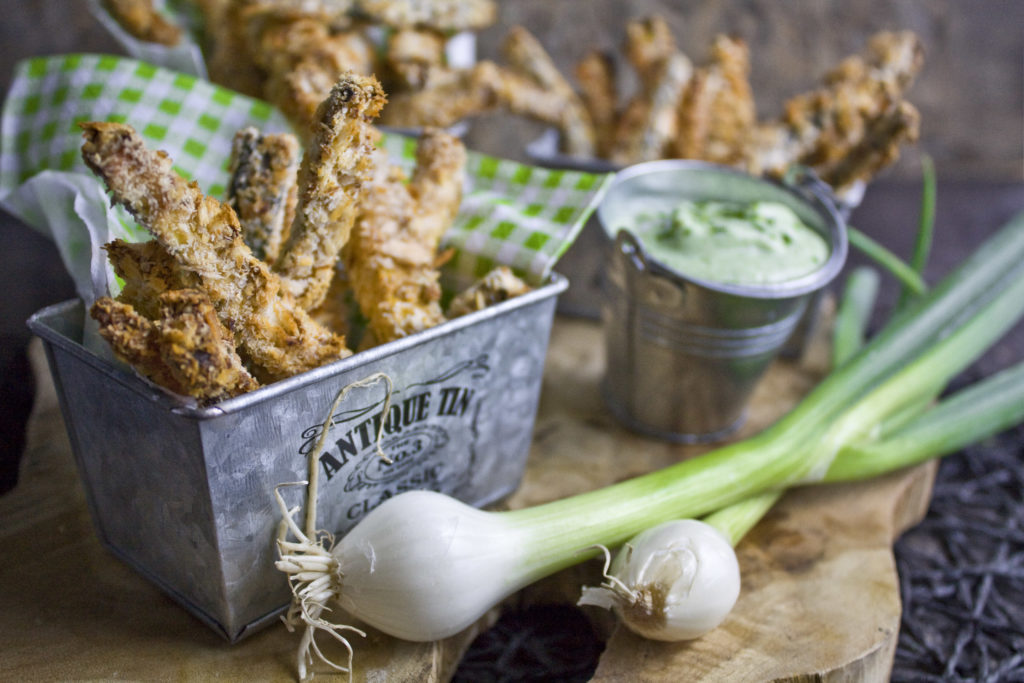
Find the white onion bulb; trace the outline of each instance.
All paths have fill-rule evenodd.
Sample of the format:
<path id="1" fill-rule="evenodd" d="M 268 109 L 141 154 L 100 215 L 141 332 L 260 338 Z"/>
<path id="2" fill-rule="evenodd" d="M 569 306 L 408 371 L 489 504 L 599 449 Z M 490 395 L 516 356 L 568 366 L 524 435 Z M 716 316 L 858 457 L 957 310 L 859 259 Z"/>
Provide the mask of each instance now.
<path id="1" fill-rule="evenodd" d="M 664 641 L 677 641 L 697 638 L 717 627 L 729 613 L 737 600 L 740 588 L 740 574 L 735 552 L 726 537 L 715 528 L 703 522 L 688 519 L 665 522 L 640 533 L 623 546 L 605 573 L 606 583 L 599 587 L 584 587 L 579 603 L 613 609 L 630 630 L 646 638 Z"/>

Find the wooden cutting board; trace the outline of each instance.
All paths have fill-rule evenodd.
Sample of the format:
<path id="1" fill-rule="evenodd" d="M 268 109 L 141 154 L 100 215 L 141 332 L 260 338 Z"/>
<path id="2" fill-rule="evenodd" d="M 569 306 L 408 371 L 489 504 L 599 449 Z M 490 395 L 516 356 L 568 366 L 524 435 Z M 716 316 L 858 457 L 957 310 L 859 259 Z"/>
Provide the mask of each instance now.
<path id="1" fill-rule="evenodd" d="M 594 681 L 887 680 L 898 632 L 901 605 L 891 546 L 894 537 L 924 516 L 935 467 L 923 466 L 865 484 L 820 487 L 789 493 L 738 548 L 743 576 L 742 595 L 733 613 L 718 630 L 695 642 L 675 645 L 648 642 L 616 628 L 606 612 L 587 611 L 609 638 Z M 0 675 L 9 680 L 127 679 L 132 680 L 293 680 L 297 636 L 275 625 L 232 647 L 104 550 L 93 532 L 52 386 L 38 347 L 32 353 L 38 388 L 18 487 L 0 498 L 0 640 L 4 644 Z M 600 401 L 598 387 L 603 361 L 600 331 L 593 322 L 558 319 L 554 328 L 531 456 L 521 488 L 504 503 L 513 508 L 559 498 L 658 468 L 699 453 L 701 449 L 658 443 L 618 428 Z M 472 638 L 498 616 L 496 609 L 470 630 L 442 642 L 423 644 L 405 643 L 370 630 L 367 639 L 355 639 L 357 681 L 447 681 Z M 775 420 L 814 384 L 823 363 L 814 353 L 802 363 L 777 362 L 759 387 L 741 437 Z M 553 576 L 509 599 L 509 604 L 576 600 L 580 584 L 597 584 L 600 566 L 591 562 Z M 336 676 L 322 667 L 315 670 L 321 680 Z"/>

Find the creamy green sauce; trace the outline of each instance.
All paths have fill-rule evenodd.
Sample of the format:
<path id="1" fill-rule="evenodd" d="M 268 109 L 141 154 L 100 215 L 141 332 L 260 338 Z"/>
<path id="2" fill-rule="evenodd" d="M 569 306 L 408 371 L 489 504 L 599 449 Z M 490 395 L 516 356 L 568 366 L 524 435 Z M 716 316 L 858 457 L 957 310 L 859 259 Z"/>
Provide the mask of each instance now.
<path id="1" fill-rule="evenodd" d="M 639 237 L 646 251 L 660 262 L 684 275 L 713 282 L 750 285 L 786 282 L 815 271 L 828 259 L 829 248 L 824 238 L 808 226 L 786 205 L 768 201 L 742 204 L 713 201 L 682 201 L 672 211 L 636 214 L 631 231 Z"/>

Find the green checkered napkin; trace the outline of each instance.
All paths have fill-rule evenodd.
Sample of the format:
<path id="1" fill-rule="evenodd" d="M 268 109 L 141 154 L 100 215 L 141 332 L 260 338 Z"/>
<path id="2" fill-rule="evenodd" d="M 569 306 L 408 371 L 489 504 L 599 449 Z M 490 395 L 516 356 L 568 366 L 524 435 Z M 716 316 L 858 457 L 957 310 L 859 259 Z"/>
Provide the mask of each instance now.
<path id="1" fill-rule="evenodd" d="M 228 162 L 233 134 L 249 124 L 271 133 L 290 130 L 286 118 L 267 103 L 249 98 L 189 75 L 162 69 L 133 59 L 94 55 L 70 55 L 32 59 L 18 64 L 0 119 L 0 205 L 55 241 L 83 299 L 89 301 L 108 292 L 112 279 L 102 245 L 117 237 L 136 242 L 149 236 L 119 208 L 111 208 L 101 182 L 86 168 L 80 154 L 81 134 L 77 124 L 90 119 L 130 123 L 152 148 L 164 149 L 174 161 L 176 170 L 212 195 L 222 198 L 228 179 Z M 535 168 L 470 152 L 463 205 L 444 242 L 457 250 L 452 266 L 461 276 L 478 277 L 496 264 L 510 265 L 534 285 L 542 282 L 574 239 L 611 180 L 611 176 Z M 415 139 L 387 134 L 383 143 L 396 163 L 413 166 Z"/>
<path id="2" fill-rule="evenodd" d="M 204 56 L 201 49 L 201 18 L 193 2 L 186 0 L 156 0 L 155 6 L 174 23 L 183 29 L 179 45 L 169 46 L 139 40 L 124 30 L 103 6 L 101 0 L 87 0 L 87 7 L 93 16 L 122 47 L 130 57 L 155 65 L 202 78 L 207 78 L 207 70 Z"/>

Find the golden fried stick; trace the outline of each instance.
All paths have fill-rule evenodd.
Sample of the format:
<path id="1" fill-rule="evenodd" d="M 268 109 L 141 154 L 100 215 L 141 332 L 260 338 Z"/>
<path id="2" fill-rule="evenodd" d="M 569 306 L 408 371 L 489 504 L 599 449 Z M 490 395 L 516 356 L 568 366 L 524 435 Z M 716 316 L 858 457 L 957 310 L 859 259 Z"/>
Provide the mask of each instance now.
<path id="1" fill-rule="evenodd" d="M 497 17 L 497 4 L 492 0 L 432 0 L 428 3 L 421 0 L 357 0 L 357 7 L 360 12 L 376 22 L 398 28 L 425 27 L 444 32 L 452 32 L 483 29 L 493 24 Z"/>
<path id="2" fill-rule="evenodd" d="M 241 229 L 234 211 L 212 197 L 204 196 L 195 183 L 189 183 L 173 172 L 171 159 L 163 152 L 147 150 L 141 138 L 129 125 L 93 122 L 80 124 L 84 132 L 83 157 L 87 165 L 104 180 L 115 202 L 123 205 L 160 242 L 182 267 L 196 274 L 225 326 L 234 332 L 236 345 L 253 365 L 261 381 L 275 381 L 350 355 L 343 339 L 318 326 L 281 288 L 279 278 L 261 261 L 254 257 L 241 238 Z"/>
<path id="3" fill-rule="evenodd" d="M 834 163 L 826 167 L 816 169 L 822 180 L 841 191 L 858 181 L 867 180 L 880 170 L 898 159 L 900 145 L 917 141 L 919 134 L 920 114 L 909 102 L 902 101 L 870 123 L 862 140 L 851 148 L 844 156 Z"/>
<path id="4" fill-rule="evenodd" d="M 308 138 L 315 123 L 317 110 L 339 78 L 348 73 L 370 76 L 376 69 L 376 57 L 373 45 L 360 30 L 334 31 L 326 14 L 303 12 L 266 3 L 258 3 L 246 9 L 242 14 L 249 53 L 266 74 L 263 96 L 278 106 L 291 120 L 302 137 Z"/>
<path id="5" fill-rule="evenodd" d="M 640 89 L 628 102 L 619 118 L 607 147 L 607 156 L 619 163 L 632 163 L 640 158 L 645 147 L 649 147 L 666 133 L 671 133 L 674 138 L 677 125 L 670 123 L 668 115 L 664 110 L 652 111 L 652 104 L 656 93 L 660 92 L 659 99 L 661 104 L 667 103 L 684 74 L 684 66 L 674 38 L 667 23 L 662 17 L 656 15 L 627 22 L 624 50 L 628 60 L 639 77 Z M 655 120 L 661 121 L 665 127 L 653 134 L 646 135 L 647 128 Z M 675 61 L 675 66 L 667 67 L 670 61 Z"/>
<path id="6" fill-rule="evenodd" d="M 463 119 L 493 110 L 499 103 L 498 95 L 501 70 L 492 61 L 482 61 L 467 69 L 440 68 L 434 71 L 428 83 L 420 90 L 393 93 L 389 95 L 389 106 L 385 107 L 380 118 L 380 124 L 399 128 L 424 127 L 449 127 Z"/>
<path id="7" fill-rule="evenodd" d="M 677 114 L 678 130 L 671 145 L 671 151 L 674 157 L 685 159 L 705 159 L 708 138 L 712 123 L 713 105 L 722 87 L 721 79 L 718 74 L 703 67 L 695 69 L 680 101 Z"/>
<path id="8" fill-rule="evenodd" d="M 369 322 L 368 327 L 376 343 L 384 343 L 439 324 L 445 319 L 439 303 L 441 293 L 438 271 L 435 264 L 438 242 L 450 224 L 461 200 L 465 154 L 462 143 L 455 137 L 435 129 L 426 129 L 420 138 L 417 149 L 417 167 L 407 186 L 404 182 L 403 174 L 396 168 L 382 168 L 381 175 L 370 184 L 350 241 L 343 251 L 348 278 L 360 309 Z"/>
<path id="9" fill-rule="evenodd" d="M 118 23 L 132 36 L 143 41 L 157 43 L 168 46 L 175 46 L 181 41 L 182 29 L 167 19 L 154 8 L 153 0 L 103 0 L 103 6 Z"/>
<path id="10" fill-rule="evenodd" d="M 744 40 L 719 34 L 714 38 L 711 49 L 711 60 L 708 70 L 716 82 L 714 86 L 715 94 L 710 104 L 709 121 L 702 158 L 716 163 L 733 164 L 741 158 L 743 145 L 747 134 L 756 122 L 756 107 L 749 81 L 750 66 L 749 49 Z"/>
<path id="11" fill-rule="evenodd" d="M 123 280 L 123 287 L 117 298 L 120 302 L 129 304 L 140 314 L 151 319 L 157 319 L 160 313 L 159 306 L 159 296 L 169 290 L 199 287 L 199 279 L 195 274 L 182 268 L 159 242 L 154 240 L 137 243 L 129 243 L 122 240 L 114 240 L 104 246 L 108 259 L 117 275 Z"/>
<path id="12" fill-rule="evenodd" d="M 596 144 L 594 127 L 586 108 L 581 99 L 561 74 L 551 58 L 534 36 L 521 26 L 515 26 L 509 30 L 503 45 L 503 52 L 511 67 L 535 81 L 540 86 L 563 97 L 565 102 L 560 125 L 563 141 L 564 151 L 572 156 L 591 157 L 595 154 Z"/>
<path id="13" fill-rule="evenodd" d="M 445 58 L 445 36 L 437 31 L 426 29 L 407 28 L 395 31 L 388 39 L 385 57 L 385 62 L 395 81 L 405 89 L 421 89 L 427 85 L 436 71 L 444 66 Z"/>
<path id="14" fill-rule="evenodd" d="M 664 18 L 658 15 L 630 20 L 625 27 L 626 32 L 624 51 L 628 60 L 646 88 L 651 87 L 657 78 L 660 65 L 672 54 L 678 51 L 676 42 L 670 28 Z"/>
<path id="15" fill-rule="evenodd" d="M 416 209 L 409 223 L 409 230 L 412 236 L 422 244 L 427 244 L 433 260 L 440 241 L 454 220 L 461 203 L 464 183 L 464 171 L 467 157 L 464 145 L 458 138 L 436 129 L 427 129 L 419 136 L 416 153 L 416 164 L 413 174 L 407 187 Z"/>
<path id="16" fill-rule="evenodd" d="M 617 163 L 626 164 L 663 158 L 671 141 L 676 138 L 679 125 L 678 108 L 693 73 L 691 61 L 682 52 L 673 52 L 658 66 L 658 75 L 649 92 L 641 124 L 617 139 L 610 156 Z"/>
<path id="17" fill-rule="evenodd" d="M 317 111 L 317 125 L 302 160 L 298 174 L 299 196 L 294 224 L 275 264 L 275 270 L 299 306 L 309 310 L 320 304 L 328 288 L 341 249 L 348 239 L 356 216 L 361 184 L 370 176 L 372 155 L 378 135 L 371 123 L 387 100 L 376 78 L 347 74 L 337 82 Z"/>
<path id="18" fill-rule="evenodd" d="M 450 303 L 447 312 L 448 318 L 454 318 L 486 308 L 490 306 L 531 291 L 531 287 L 514 274 L 508 266 L 499 266 L 488 273 L 482 278 L 462 292 L 455 296 Z"/>
<path id="19" fill-rule="evenodd" d="M 161 317 L 158 323 L 161 356 L 172 372 L 186 388 L 186 393 L 205 402 L 213 402 L 257 389 L 260 385 L 249 373 L 235 349 L 232 333 L 224 327 L 207 295 L 199 290 L 186 289 L 169 291 L 160 296 Z"/>
<path id="20" fill-rule="evenodd" d="M 510 113 L 526 117 L 552 125 L 561 129 L 565 120 L 565 110 L 568 105 L 562 93 L 546 88 L 528 77 L 508 69 L 498 67 L 497 76 L 494 81 L 496 96 L 499 101 Z"/>
<path id="21" fill-rule="evenodd" d="M 580 88 L 582 100 L 591 118 L 595 131 L 596 154 L 602 157 L 608 154 L 615 127 L 618 110 L 614 59 L 610 53 L 594 50 L 587 53 L 575 66 L 575 76 Z"/>
<path id="22" fill-rule="evenodd" d="M 256 63 L 249 49 L 244 18 L 250 0 L 201 0 L 198 4 L 203 17 L 204 51 L 211 80 L 252 97 L 262 97 L 266 74 Z"/>
<path id="23" fill-rule="evenodd" d="M 90 309 L 90 316 L 97 321 L 99 334 L 110 346 L 116 357 L 132 366 L 141 374 L 156 383 L 176 393 L 187 395 L 187 389 L 180 383 L 163 360 L 158 343 L 158 334 L 152 321 L 139 313 L 129 304 L 119 302 L 109 297 L 99 297 Z"/>
<path id="24" fill-rule="evenodd" d="M 255 256 L 270 264 L 276 260 L 295 216 L 297 197 L 297 174 L 299 151 L 298 141 L 293 135 L 285 133 L 263 135 L 255 127 L 248 127 L 237 132 L 233 139 L 230 163 L 230 179 L 227 192 L 227 202 L 235 211 L 242 227 L 243 239 Z"/>
<path id="25" fill-rule="evenodd" d="M 782 171 L 790 164 L 799 162 L 816 168 L 834 165 L 865 139 L 870 124 L 892 109 L 900 100 L 921 67 L 923 58 L 923 49 L 915 35 L 909 32 L 882 32 L 872 37 L 864 54 L 848 57 L 827 75 L 823 87 L 790 99 L 781 118 L 773 123 L 759 127 L 745 151 L 744 164 L 754 173 Z"/>
<path id="26" fill-rule="evenodd" d="M 246 369 L 236 351 L 230 333 L 221 323 L 206 294 L 198 290 L 184 289 L 164 292 L 159 298 L 159 318 L 151 321 L 136 311 L 131 305 L 105 297 L 98 299 L 91 308 L 90 314 L 99 324 L 99 334 L 110 344 L 116 355 L 156 383 L 177 393 L 195 398 L 205 405 L 256 389 L 259 385 Z"/>

